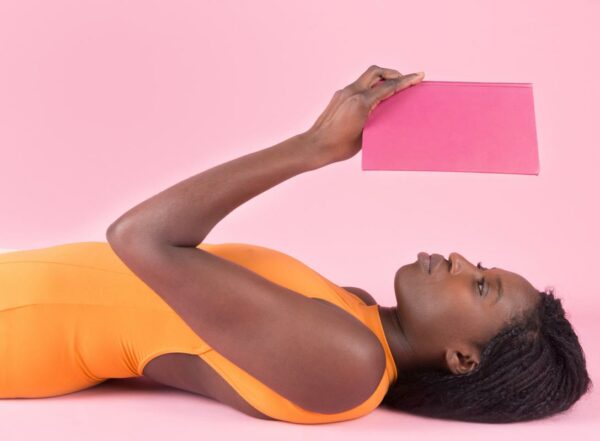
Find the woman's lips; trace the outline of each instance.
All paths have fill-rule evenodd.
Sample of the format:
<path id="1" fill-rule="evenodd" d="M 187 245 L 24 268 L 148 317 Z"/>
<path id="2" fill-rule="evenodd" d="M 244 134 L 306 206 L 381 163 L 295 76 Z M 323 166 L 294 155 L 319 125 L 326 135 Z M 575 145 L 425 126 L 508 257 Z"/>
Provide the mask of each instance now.
<path id="1" fill-rule="evenodd" d="M 432 254 L 430 257 L 430 273 L 438 267 L 440 263 L 441 263 L 446 260 L 445 259 L 442 255 L 438 254 Z"/>
<path id="2" fill-rule="evenodd" d="M 445 259 L 442 255 L 433 253 L 435 254 L 430 255 L 425 252 L 418 252 L 418 260 L 421 266 L 426 273 L 431 274 L 437 267 L 441 262 L 445 261 Z"/>

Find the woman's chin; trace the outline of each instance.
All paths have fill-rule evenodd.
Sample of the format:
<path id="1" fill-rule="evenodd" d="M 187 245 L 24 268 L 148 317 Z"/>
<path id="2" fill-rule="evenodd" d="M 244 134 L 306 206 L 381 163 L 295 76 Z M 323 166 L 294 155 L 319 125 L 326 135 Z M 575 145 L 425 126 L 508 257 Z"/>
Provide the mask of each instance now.
<path id="1" fill-rule="evenodd" d="M 425 273 L 421 265 L 418 260 L 412 263 L 407 264 L 399 268 L 396 272 L 394 280 L 394 288 L 396 297 L 400 303 L 404 297 L 411 297 L 413 292 L 421 292 L 425 283 L 427 284 L 429 275 Z"/>

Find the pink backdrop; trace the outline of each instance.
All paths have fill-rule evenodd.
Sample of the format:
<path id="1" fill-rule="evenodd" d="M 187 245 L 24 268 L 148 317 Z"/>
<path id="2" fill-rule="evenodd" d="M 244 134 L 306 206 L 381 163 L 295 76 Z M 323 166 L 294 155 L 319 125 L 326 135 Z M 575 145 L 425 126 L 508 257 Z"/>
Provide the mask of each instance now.
<path id="1" fill-rule="evenodd" d="M 279 249 L 306 263 L 337 284 L 364 287 L 383 305 L 393 305 L 393 276 L 398 267 L 415 260 L 417 252 L 459 252 L 472 261 L 521 273 L 540 289 L 555 287 L 584 345 L 592 378 L 598 383 L 599 291 L 594 279 L 599 239 L 600 212 L 594 189 L 600 188 L 598 119 L 600 65 L 598 61 L 600 2 L 578 0 L 570 3 L 539 1 L 313 1 L 64 1 L 1 0 L 0 5 L 0 247 L 14 249 L 37 248 L 65 242 L 105 240 L 105 228 L 128 208 L 185 178 L 220 163 L 269 146 L 310 127 L 334 94 L 373 64 L 408 72 L 424 70 L 429 80 L 533 82 L 540 154 L 540 176 L 419 172 L 361 172 L 360 156 L 294 178 L 242 205 L 211 232 L 206 242 L 248 242 Z M 40 400 L 0 400 L 0 436 L 64 439 L 85 435 L 89 440 L 140 435 L 144 439 L 162 439 L 176 431 L 178 439 L 216 435 L 303 438 L 308 434 L 363 440 L 370 429 L 383 439 L 461 439 L 479 429 L 489 439 L 503 439 L 518 430 L 519 436 L 571 437 L 599 430 L 597 393 L 584 397 L 567 416 L 509 427 L 433 421 L 380 409 L 356 421 L 312 427 L 256 420 L 203 397 L 151 385 L 137 379 L 117 381 L 64 397 Z"/>

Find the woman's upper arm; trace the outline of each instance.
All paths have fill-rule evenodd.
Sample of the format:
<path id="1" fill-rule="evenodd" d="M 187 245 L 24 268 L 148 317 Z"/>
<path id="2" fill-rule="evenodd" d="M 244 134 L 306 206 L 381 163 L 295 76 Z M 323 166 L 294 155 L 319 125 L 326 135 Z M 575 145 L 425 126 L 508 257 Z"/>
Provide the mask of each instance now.
<path id="1" fill-rule="evenodd" d="M 109 234 L 107 238 L 113 250 L 130 269 L 155 292 L 189 325 L 192 330 L 218 352 L 235 364 L 289 400 L 308 410 L 323 413 L 336 413 L 352 408 L 366 400 L 376 388 L 385 368 L 385 354 L 376 336 L 359 321 L 339 308 L 332 308 L 270 281 L 240 265 L 197 248 L 166 245 L 135 233 Z"/>

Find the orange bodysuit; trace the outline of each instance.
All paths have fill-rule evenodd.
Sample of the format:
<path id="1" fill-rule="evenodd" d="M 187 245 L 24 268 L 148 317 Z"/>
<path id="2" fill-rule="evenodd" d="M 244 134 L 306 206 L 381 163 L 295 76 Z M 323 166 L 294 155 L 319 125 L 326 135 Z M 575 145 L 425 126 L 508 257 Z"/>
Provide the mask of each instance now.
<path id="1" fill-rule="evenodd" d="M 175 311 L 128 268 L 105 242 L 79 242 L 37 249 L 12 251 L 0 254 L 0 398 L 24 398 L 56 396 L 88 388 L 108 379 L 141 376 L 145 365 L 159 355 L 176 352 L 198 355 L 206 362 L 252 406 L 261 412 L 277 420 L 308 424 L 333 422 L 357 418 L 374 410 L 381 402 L 389 387 L 397 379 L 397 372 L 381 323 L 377 305 L 366 305 L 360 298 L 329 281 L 301 262 L 283 253 L 264 247 L 240 243 L 200 244 L 199 248 L 241 265 L 263 277 L 306 296 L 320 298 L 339 306 L 365 324 L 378 337 L 386 354 L 386 369 L 377 388 L 367 400 L 354 408 L 340 413 L 326 414 L 305 410 L 274 391 L 218 353 L 183 321 Z"/>

